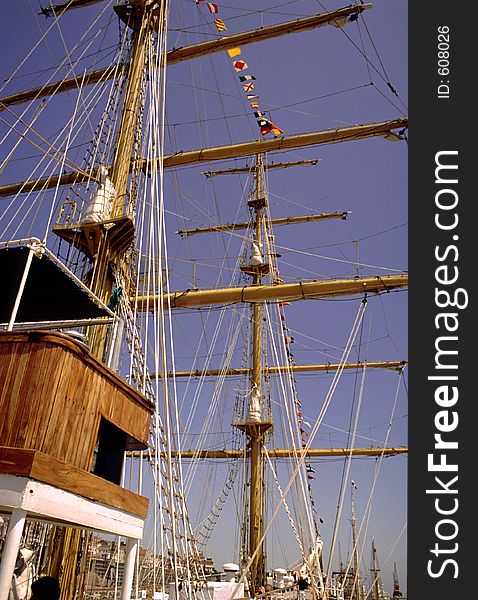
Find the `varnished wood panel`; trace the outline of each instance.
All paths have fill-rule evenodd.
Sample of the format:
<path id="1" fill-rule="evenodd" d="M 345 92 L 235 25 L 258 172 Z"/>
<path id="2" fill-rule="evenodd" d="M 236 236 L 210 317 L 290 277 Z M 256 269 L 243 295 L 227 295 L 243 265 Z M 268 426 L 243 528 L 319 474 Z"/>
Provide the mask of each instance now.
<path id="1" fill-rule="evenodd" d="M 71 465 L 35 450 L 0 447 L 0 473 L 30 478 L 102 503 L 125 511 L 145 519 L 148 508 L 148 499 Z"/>
<path id="2" fill-rule="evenodd" d="M 85 470 L 89 470 L 97 437 L 99 421 L 102 416 L 128 434 L 128 449 L 145 447 L 148 437 L 150 418 L 153 408 L 152 404 L 116 374 L 94 358 L 76 341 L 64 334 L 39 331 L 24 332 L 0 332 L 0 433 L 0 446 L 35 449 Z"/>

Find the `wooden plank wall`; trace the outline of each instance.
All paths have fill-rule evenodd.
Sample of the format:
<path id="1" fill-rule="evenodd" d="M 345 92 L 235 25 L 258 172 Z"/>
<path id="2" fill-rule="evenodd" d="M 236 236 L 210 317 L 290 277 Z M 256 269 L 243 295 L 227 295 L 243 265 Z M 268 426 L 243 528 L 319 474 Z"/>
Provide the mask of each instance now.
<path id="1" fill-rule="evenodd" d="M 131 442 L 130 447 L 141 446 L 147 442 L 152 405 L 140 394 L 104 365 L 95 359 L 80 345 L 66 335 L 58 333 L 33 331 L 29 332 L 0 332 L 0 414 L 3 418 L 0 422 L 0 446 L 35 449 L 89 472 L 96 442 L 100 418 L 105 417 L 139 443 Z"/>

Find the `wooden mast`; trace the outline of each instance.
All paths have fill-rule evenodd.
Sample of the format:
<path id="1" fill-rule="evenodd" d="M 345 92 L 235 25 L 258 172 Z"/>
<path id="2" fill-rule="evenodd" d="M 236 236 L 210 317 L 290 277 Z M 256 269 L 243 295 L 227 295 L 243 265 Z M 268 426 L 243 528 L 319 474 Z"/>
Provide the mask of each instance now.
<path id="1" fill-rule="evenodd" d="M 265 508 L 264 503 L 264 438 L 273 423 L 266 420 L 261 392 L 261 381 L 263 372 L 261 350 L 262 338 L 261 334 L 262 306 L 267 299 L 254 291 L 282 286 L 262 286 L 262 274 L 268 271 L 268 265 L 240 267 L 252 277 L 252 285 L 246 289 L 252 290 L 253 298 L 246 300 L 243 287 L 241 291 L 241 301 L 253 302 L 253 314 L 252 318 L 253 330 L 253 357 L 252 368 L 230 369 L 227 374 L 251 374 L 250 404 L 255 399 L 260 399 L 260 417 L 250 418 L 252 411 L 245 408 L 244 422 L 234 424 L 246 433 L 249 439 L 248 451 L 225 450 L 221 451 L 181 451 L 176 454 L 183 459 L 216 459 L 249 457 L 250 476 L 248 484 L 249 496 L 249 520 L 248 543 L 246 555 L 242 557 L 243 567 L 250 562 L 249 578 L 251 594 L 255 595 L 264 589 L 266 560 L 263 538 Z M 263 210 L 267 203 L 266 193 L 263 188 L 264 170 L 262 153 L 257 153 L 256 158 L 255 174 L 256 182 L 255 199 L 248 202 L 255 211 L 255 227 L 253 243 L 259 252 L 261 247 L 262 223 Z M 356 455 L 376 455 L 378 449 L 359 449 L 349 450 L 313 449 L 308 451 L 307 456 L 340 456 L 351 452 Z M 208 233 L 233 229 L 243 229 L 249 226 L 248 222 L 211 227 L 176 232 L 185 237 L 198 233 Z M 348 213 L 343 212 L 326 215 L 277 220 L 277 224 L 318 220 L 326 218 L 345 218 Z M 218 299 L 214 297 L 214 290 L 211 295 L 207 290 L 198 299 L 198 305 L 195 300 L 190 304 L 187 300 L 185 305 L 196 305 L 201 306 L 216 303 Z M 179 299 L 184 297 L 184 293 L 170 295 L 162 301 L 173 308 L 181 305 Z M 271 456 L 284 458 L 297 456 L 297 452 L 285 449 L 271 450 Z M 141 309 L 150 302 L 148 298 L 136 298 L 137 305 Z M 407 278 L 390 281 L 391 287 L 404 285 Z M 300 284 L 300 292 L 296 289 L 297 296 L 305 299 L 308 292 Z M 269 372 L 287 371 L 287 367 L 272 367 Z M 212 370 L 197 375 L 215 375 L 221 372 Z M 386 454 L 394 454 L 396 449 L 385 449 Z M 363 286 L 358 289 L 356 280 L 351 288 L 363 290 Z M 312 370 L 321 370 L 320 366 L 316 365 Z M 391 368 L 397 368 L 400 363 L 396 362 Z M 189 376 L 194 374 L 185 372 L 182 376 Z M 227 289 L 219 291 L 228 294 Z M 398 454 L 407 450 L 401 448 Z M 362 286 L 370 283 L 361 282 Z M 376 367 L 383 366 L 377 362 Z M 277 297 L 281 298 L 282 290 Z M 278 293 L 276 288 L 272 294 Z M 227 173 L 219 171 L 217 174 Z"/>
<path id="2" fill-rule="evenodd" d="M 257 594 L 265 582 L 265 559 L 263 538 L 264 510 L 264 464 L 262 459 L 265 434 L 273 424 L 266 420 L 262 394 L 261 395 L 262 363 L 261 347 L 262 343 L 262 301 L 255 301 L 253 305 L 252 323 L 253 327 L 253 353 L 251 387 L 247 408 L 245 407 L 244 422 L 235 425 L 245 432 L 249 439 L 249 464 L 250 470 L 249 493 L 249 536 L 246 556 L 242 558 L 245 565 L 252 559 L 250 567 L 250 588 L 251 594 Z M 264 171 L 262 155 L 258 154 L 256 160 L 256 182 L 255 199 L 251 204 L 255 211 L 255 229 L 253 247 L 260 252 L 262 232 L 263 210 L 266 204 L 264 185 Z M 252 286 L 260 286 L 265 265 L 261 264 L 256 266 L 247 267 L 247 273 L 252 275 Z"/>
<path id="3" fill-rule="evenodd" d="M 127 185 L 134 142 L 145 63 L 147 39 L 151 28 L 152 11 L 157 7 L 157 3 L 146 6 L 146 0 L 135 0 L 131 7 L 128 23 L 132 30 L 132 51 L 127 85 L 124 98 L 116 147 L 111 169 L 110 177 L 116 193 L 112 209 L 112 218 L 123 215 L 127 191 Z M 96 296 L 107 302 L 113 288 L 113 280 L 110 263 L 115 262 L 121 269 L 122 261 L 121 256 L 112 257 L 108 230 L 100 226 L 84 226 L 86 235 L 95 237 L 93 255 L 94 261 L 90 288 Z M 59 535 L 59 542 L 49 559 L 51 573 L 57 577 L 62 573 L 62 585 L 61 600 L 73 597 L 77 577 L 76 568 L 81 538 L 81 531 L 64 528 Z M 104 357 L 107 326 L 102 325 L 94 327 L 89 339 L 91 354 L 101 361 Z"/>
<path id="4" fill-rule="evenodd" d="M 144 76 L 147 48 L 147 41 L 153 26 L 153 12 L 157 7 L 157 3 L 149 3 L 145 0 L 136 0 L 131 3 L 128 21 L 128 25 L 132 30 L 132 49 L 128 75 L 115 151 L 109 175 L 115 191 L 115 197 L 111 211 L 111 220 L 124 215 L 128 197 L 128 180 L 137 126 L 138 113 L 140 108 L 141 92 Z M 96 232 L 99 233 L 94 263 L 92 280 L 90 286 L 93 292 L 107 303 L 113 289 L 113 277 L 109 265 L 114 262 L 126 275 L 124 265 L 120 256 L 112 256 L 109 233 L 108 229 L 101 228 Z M 107 328 L 101 326 L 96 328 L 91 341 L 91 348 L 94 355 L 101 359 L 104 352 Z"/>

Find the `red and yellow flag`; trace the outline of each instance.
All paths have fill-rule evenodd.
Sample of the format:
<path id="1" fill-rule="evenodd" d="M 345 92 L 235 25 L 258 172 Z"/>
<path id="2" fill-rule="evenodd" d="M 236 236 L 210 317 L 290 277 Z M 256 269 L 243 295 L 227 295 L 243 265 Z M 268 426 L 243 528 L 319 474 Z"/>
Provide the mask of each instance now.
<path id="1" fill-rule="evenodd" d="M 227 30 L 227 28 L 223 20 L 219 18 L 215 19 L 214 18 L 214 22 L 218 31 L 223 31 Z"/>

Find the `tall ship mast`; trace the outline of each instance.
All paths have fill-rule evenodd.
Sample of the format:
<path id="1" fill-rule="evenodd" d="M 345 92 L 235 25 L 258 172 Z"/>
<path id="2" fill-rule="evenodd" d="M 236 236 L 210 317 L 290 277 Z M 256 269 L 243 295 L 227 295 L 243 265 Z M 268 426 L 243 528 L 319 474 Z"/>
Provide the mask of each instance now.
<path id="1" fill-rule="evenodd" d="M 403 80 L 400 35 L 374 37 L 374 26 L 394 21 L 396 9 L 366 4 L 311 6 L 304 0 L 287 5 L 246 3 L 241 8 L 195 0 L 71 0 L 57 4 L 44 0 L 32 14 L 6 7 L 6 15 L 26 33 L 15 49 L 4 39 L 5 69 L 0 97 L 2 153 L 0 157 L 0 259 L 6 290 L 1 322 L 0 401 L 4 421 L 0 436 L 1 529 L 0 600 L 29 598 L 32 579 L 49 574 L 59 580 L 62 598 L 189 600 L 279 597 L 348 600 L 352 573 L 352 599 L 365 600 L 359 565 L 375 519 L 389 519 L 379 547 L 398 548 L 402 554 L 390 557 L 404 569 L 405 498 L 398 494 L 388 515 L 387 486 L 405 477 L 406 438 L 405 333 L 407 277 L 404 234 L 407 121 L 404 100 L 391 74 Z M 351 474 L 370 492 L 361 497 L 362 522 L 355 521 L 355 498 L 352 490 L 352 551 L 337 576 L 340 543 L 350 534 L 343 513 Z M 380 600 L 387 594 L 375 578 L 373 593 Z"/>

